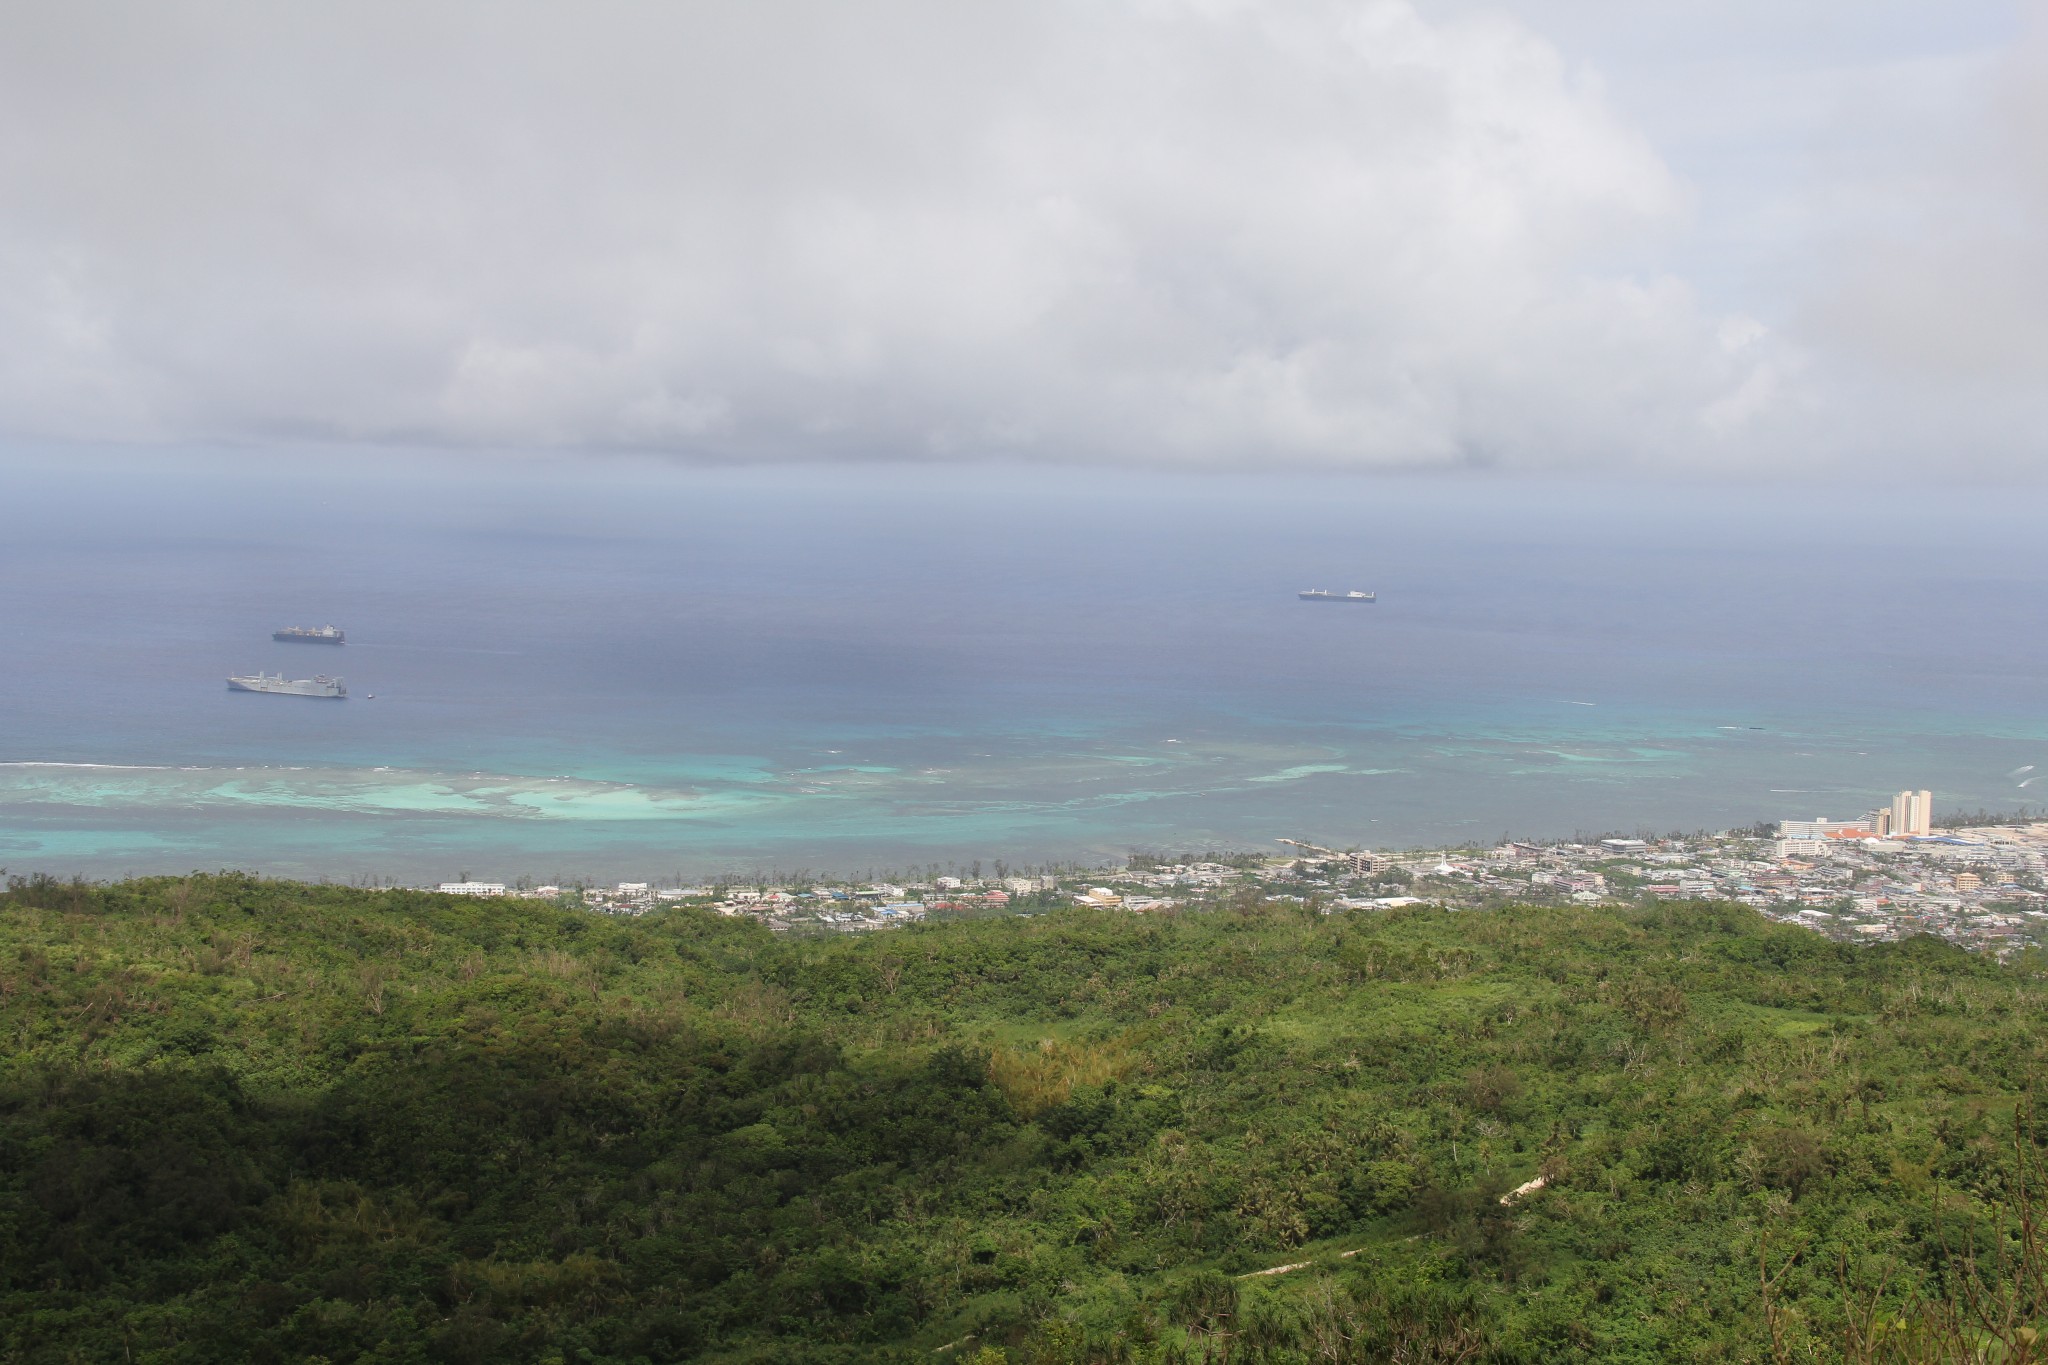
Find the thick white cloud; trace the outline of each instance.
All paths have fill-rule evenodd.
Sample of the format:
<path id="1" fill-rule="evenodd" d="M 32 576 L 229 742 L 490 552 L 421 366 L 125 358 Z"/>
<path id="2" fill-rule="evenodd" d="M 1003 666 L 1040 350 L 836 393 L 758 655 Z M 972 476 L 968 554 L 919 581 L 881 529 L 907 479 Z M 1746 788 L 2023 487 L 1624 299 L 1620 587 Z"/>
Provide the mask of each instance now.
<path id="1" fill-rule="evenodd" d="M 885 0 L 881 3 L 48 6 L 0 20 L 0 430 L 24 436 L 183 441 L 333 441 L 653 449 L 714 458 L 1004 455 L 1188 463 L 1294 462 L 1347 466 L 1755 463 L 1775 458 L 1814 410 L 1804 363 L 1765 326 L 1703 299 L 1671 261 L 1694 211 L 1688 188 L 1605 98 L 1599 82 L 1522 23 L 1488 12 L 1422 15 L 1406 0 L 1142 0 L 1005 5 Z"/>
<path id="2" fill-rule="evenodd" d="M 1969 120 L 1915 155 L 1880 161 L 1856 181 L 1855 218 L 1835 225 L 1833 245 L 1806 306 L 1801 328 L 1840 365 L 1886 397 L 1870 404 L 1887 429 L 1866 439 L 1874 451 L 1920 456 L 1932 467 L 2040 472 L 2048 455 L 2048 24 L 2039 23 L 1982 73 Z"/>

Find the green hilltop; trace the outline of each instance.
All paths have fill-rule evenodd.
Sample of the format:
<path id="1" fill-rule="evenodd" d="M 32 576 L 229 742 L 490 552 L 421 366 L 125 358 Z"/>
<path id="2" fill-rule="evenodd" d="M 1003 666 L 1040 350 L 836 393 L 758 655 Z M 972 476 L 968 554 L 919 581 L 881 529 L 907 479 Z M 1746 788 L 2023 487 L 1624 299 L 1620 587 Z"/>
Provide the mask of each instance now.
<path id="1" fill-rule="evenodd" d="M 1245 897 L 1169 916 L 1076 910 L 856 936 L 790 938 L 694 909 L 617 919 L 538 903 L 303 885 L 226 874 L 92 886 L 15 880 L 0 915 L 0 1362 L 1271 1361 L 1676 1361 L 2027 1358 L 2041 1311 L 2032 1106 L 2048 1017 L 2040 965 L 1976 957 L 1930 940 L 1849 947 L 1724 904 L 1338 913 Z"/>

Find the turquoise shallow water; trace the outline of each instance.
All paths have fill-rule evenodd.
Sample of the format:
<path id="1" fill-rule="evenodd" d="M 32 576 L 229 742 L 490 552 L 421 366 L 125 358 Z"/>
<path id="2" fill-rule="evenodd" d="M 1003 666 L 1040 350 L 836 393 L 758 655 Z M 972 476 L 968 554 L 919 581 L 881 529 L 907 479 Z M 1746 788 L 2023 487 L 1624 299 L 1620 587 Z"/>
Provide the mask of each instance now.
<path id="1" fill-rule="evenodd" d="M 23 531 L 1 545 L 0 866 L 96 874 L 225 866 L 340 878 L 700 876 L 725 870 L 1112 857 L 1136 847 L 1267 846 L 1278 836 L 1381 846 L 1589 830 L 1696 828 L 1865 809 L 1902 785 L 1933 787 L 1938 805 L 2011 807 L 2029 800 L 2024 764 L 2048 764 L 2032 492 L 1951 490 L 1801 503 L 1730 488 L 1691 489 L 879 471 L 685 472 L 610 465 L 510 473 L 453 466 L 269 475 L 192 466 L 16 471 Z M 226 693 L 222 676 L 256 668 L 345 671 L 355 696 L 338 704 Z M 351 632 L 345 651 L 271 643 L 274 626 L 334 620 Z M 1298 587 L 1377 587 L 1378 606 L 1298 603 Z"/>

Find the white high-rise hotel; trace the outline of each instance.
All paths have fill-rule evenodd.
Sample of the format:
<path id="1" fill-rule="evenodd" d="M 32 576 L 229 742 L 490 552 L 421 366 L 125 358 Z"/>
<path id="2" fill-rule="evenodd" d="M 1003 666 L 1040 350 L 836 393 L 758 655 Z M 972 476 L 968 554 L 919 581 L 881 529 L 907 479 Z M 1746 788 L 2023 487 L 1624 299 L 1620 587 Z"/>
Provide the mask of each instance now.
<path id="1" fill-rule="evenodd" d="M 1875 812 L 1876 832 L 1879 836 L 1931 835 L 1931 791 L 1902 791 L 1895 796 L 1889 808 Z"/>

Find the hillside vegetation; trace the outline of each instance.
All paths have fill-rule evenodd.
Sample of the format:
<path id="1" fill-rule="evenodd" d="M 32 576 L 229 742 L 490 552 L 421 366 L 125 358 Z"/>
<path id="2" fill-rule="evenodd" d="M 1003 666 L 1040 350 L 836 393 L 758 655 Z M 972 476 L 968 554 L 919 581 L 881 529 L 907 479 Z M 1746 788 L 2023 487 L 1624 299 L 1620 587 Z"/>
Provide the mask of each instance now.
<path id="1" fill-rule="evenodd" d="M 1164 918 L 1078 910 L 853 938 L 779 940 L 753 924 L 682 909 L 627 921 L 541 905 L 298 885 L 224 874 L 90 887 L 15 882 L 0 919 L 0 1362 L 401 1361 L 1498 1361 L 1932 1358 L 2000 1332 L 2018 1361 L 2034 1339 L 2031 1087 L 2046 1037 L 2041 976 L 1926 941 L 1849 948 L 1725 905 L 1315 914 L 1252 900 Z"/>

